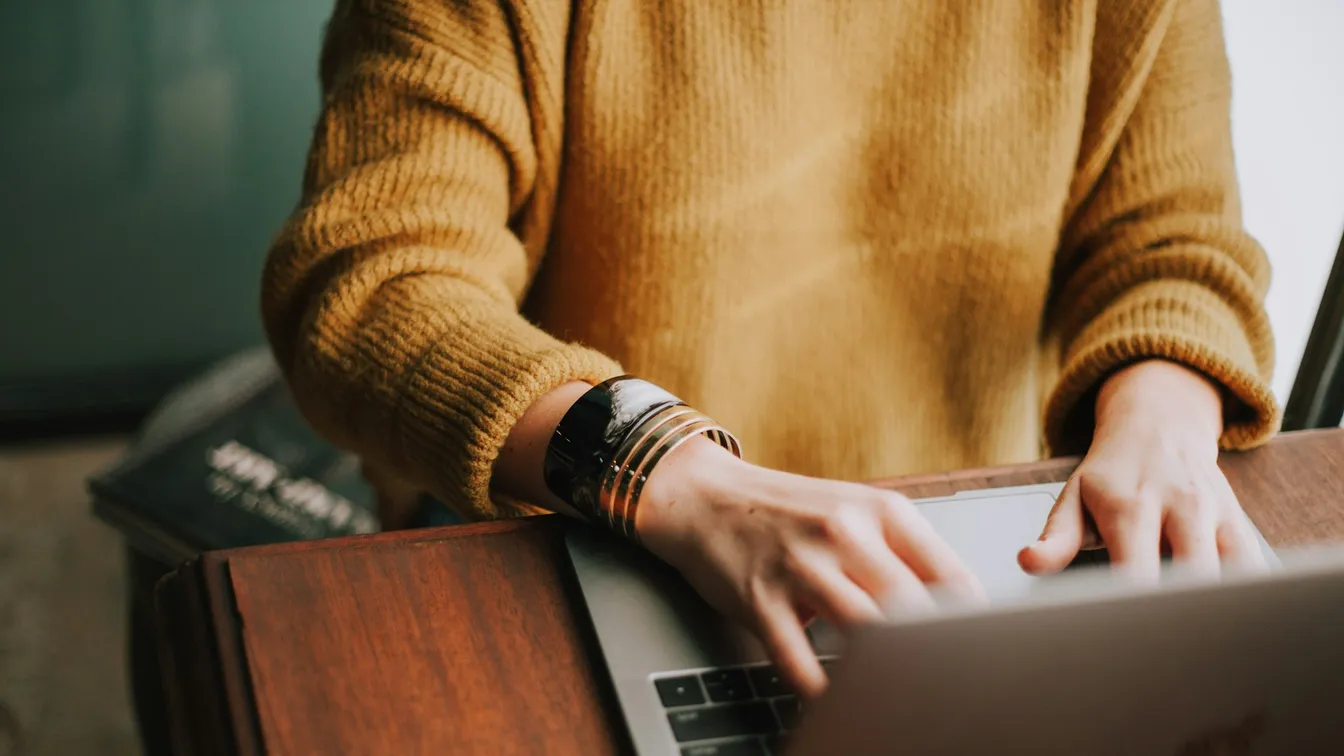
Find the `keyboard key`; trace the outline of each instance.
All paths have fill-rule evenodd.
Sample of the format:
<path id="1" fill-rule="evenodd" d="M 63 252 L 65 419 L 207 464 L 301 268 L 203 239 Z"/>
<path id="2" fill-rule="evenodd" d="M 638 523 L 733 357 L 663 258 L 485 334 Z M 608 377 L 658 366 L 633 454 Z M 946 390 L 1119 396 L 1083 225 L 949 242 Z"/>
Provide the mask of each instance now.
<path id="1" fill-rule="evenodd" d="M 785 736 L 781 735 L 767 737 L 765 741 L 767 753 L 771 756 L 784 756 L 786 745 L 787 745 Z"/>
<path id="2" fill-rule="evenodd" d="M 729 703 L 746 701 L 752 698 L 747 676 L 743 670 L 737 669 L 729 669 L 703 673 L 701 676 L 710 700 L 717 703 Z"/>
<path id="3" fill-rule="evenodd" d="M 682 743 L 692 741 L 758 735 L 773 734 L 778 731 L 775 717 L 768 705 L 762 702 L 707 707 L 668 712 L 668 720 L 677 741 Z"/>
<path id="4" fill-rule="evenodd" d="M 781 726 L 786 731 L 794 729 L 801 712 L 801 705 L 797 698 L 790 697 L 776 699 L 772 702 L 774 710 L 779 719 Z"/>
<path id="5" fill-rule="evenodd" d="M 685 747 L 681 750 L 681 756 L 767 756 L 764 748 L 758 740 L 753 739 L 697 745 Z"/>
<path id="6" fill-rule="evenodd" d="M 686 677 L 667 678 L 655 680 L 655 685 L 663 706 L 668 708 L 702 704 L 706 701 L 698 679 L 694 674 Z"/>
<path id="7" fill-rule="evenodd" d="M 793 691 L 784 683 L 777 669 L 773 666 L 750 668 L 749 674 L 757 696 L 761 698 L 771 698 L 781 696 L 792 695 Z"/>

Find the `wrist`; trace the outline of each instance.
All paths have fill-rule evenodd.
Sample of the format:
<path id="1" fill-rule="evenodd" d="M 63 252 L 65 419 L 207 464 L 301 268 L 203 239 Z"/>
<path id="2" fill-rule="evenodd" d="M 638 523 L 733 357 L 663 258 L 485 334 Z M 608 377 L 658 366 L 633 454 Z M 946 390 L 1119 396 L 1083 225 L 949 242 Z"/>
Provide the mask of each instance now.
<path id="1" fill-rule="evenodd" d="M 1205 376 L 1180 364 L 1160 359 L 1149 359 L 1121 369 L 1104 382 L 1097 395 L 1095 410 L 1097 433 L 1101 435 L 1110 428 L 1140 425 L 1179 429 L 1210 438 L 1216 443 L 1222 432 L 1222 399 L 1219 387 Z"/>
<path id="2" fill-rule="evenodd" d="M 637 516 L 636 528 L 642 541 L 656 553 L 660 552 L 659 545 L 681 541 L 699 525 L 703 524 L 703 503 L 721 496 L 741 474 L 752 466 L 707 437 L 699 436 L 689 440 L 663 458 L 649 474 Z"/>
<path id="3" fill-rule="evenodd" d="M 555 498 L 569 505 L 577 514 L 620 535 L 638 540 L 643 535 L 636 525 L 644 502 L 649 501 L 648 483 L 656 470 L 665 470 L 669 461 L 674 468 L 704 453 L 695 451 L 702 441 L 709 441 L 733 457 L 741 453 L 737 439 L 714 421 L 652 383 L 629 376 L 617 376 L 587 390 L 560 419 L 544 455 L 544 481 Z M 685 494 L 654 491 L 653 498 L 671 503 Z"/>

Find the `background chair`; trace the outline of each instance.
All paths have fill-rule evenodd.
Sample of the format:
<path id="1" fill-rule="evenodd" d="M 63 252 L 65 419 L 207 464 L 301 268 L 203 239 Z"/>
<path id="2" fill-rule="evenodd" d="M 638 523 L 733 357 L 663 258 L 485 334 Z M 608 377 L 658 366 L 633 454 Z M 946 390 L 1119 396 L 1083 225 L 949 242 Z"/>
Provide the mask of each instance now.
<path id="1" fill-rule="evenodd" d="M 1344 419 L 1344 238 L 1342 238 L 1290 396 L 1285 409 L 1284 430 L 1338 427 Z"/>

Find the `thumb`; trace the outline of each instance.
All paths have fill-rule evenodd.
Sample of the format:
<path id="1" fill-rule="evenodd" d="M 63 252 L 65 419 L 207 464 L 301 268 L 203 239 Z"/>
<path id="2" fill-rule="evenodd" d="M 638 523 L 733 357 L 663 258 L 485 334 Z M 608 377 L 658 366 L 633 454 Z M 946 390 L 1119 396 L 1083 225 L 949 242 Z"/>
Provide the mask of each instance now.
<path id="1" fill-rule="evenodd" d="M 1083 545 L 1085 536 L 1085 522 L 1078 479 L 1075 475 L 1066 483 L 1049 516 L 1039 540 L 1021 550 L 1018 556 L 1019 565 L 1026 571 L 1033 574 L 1047 574 L 1059 572 L 1069 565 Z"/>

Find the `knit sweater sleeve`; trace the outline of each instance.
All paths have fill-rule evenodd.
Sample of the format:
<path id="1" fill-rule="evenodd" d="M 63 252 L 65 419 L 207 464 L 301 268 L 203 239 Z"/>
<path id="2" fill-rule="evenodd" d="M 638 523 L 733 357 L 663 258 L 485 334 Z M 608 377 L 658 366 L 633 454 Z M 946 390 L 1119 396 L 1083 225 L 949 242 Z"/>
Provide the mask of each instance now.
<path id="1" fill-rule="evenodd" d="M 489 493 L 492 466 L 510 429 L 536 398 L 569 381 L 597 382 L 620 372 L 618 366 L 599 353 L 552 337 L 523 319 L 518 310 L 545 243 L 559 157 L 567 3 L 536 3 L 527 8 L 489 1 L 340 0 L 327 29 L 321 71 L 324 102 L 312 143 L 300 204 L 272 246 L 263 275 L 262 318 L 281 369 L 306 417 L 324 435 L 461 509 L 484 517 L 512 514 Z"/>
<path id="2" fill-rule="evenodd" d="M 1062 236 L 1047 326 L 1061 348 L 1061 373 L 1046 406 L 1046 439 L 1055 452 L 1076 452 L 1090 435 L 1096 389 L 1109 374 L 1128 363 L 1148 358 L 1175 360 L 1204 374 L 1223 389 L 1225 420 L 1222 448 L 1246 448 L 1263 442 L 1277 430 L 1280 413 L 1270 387 L 1275 347 L 1263 303 L 1271 274 L 1264 250 L 1243 230 L 1230 135 L 1230 76 L 1216 0 L 1171 0 L 1162 3 L 1100 3 L 1092 88 L 1089 100 L 1089 122 L 1101 124 L 1095 132 L 1084 133 L 1075 196 L 1080 197 Z M 1147 35 L 1124 34 L 1119 30 L 1147 29 Z"/>

